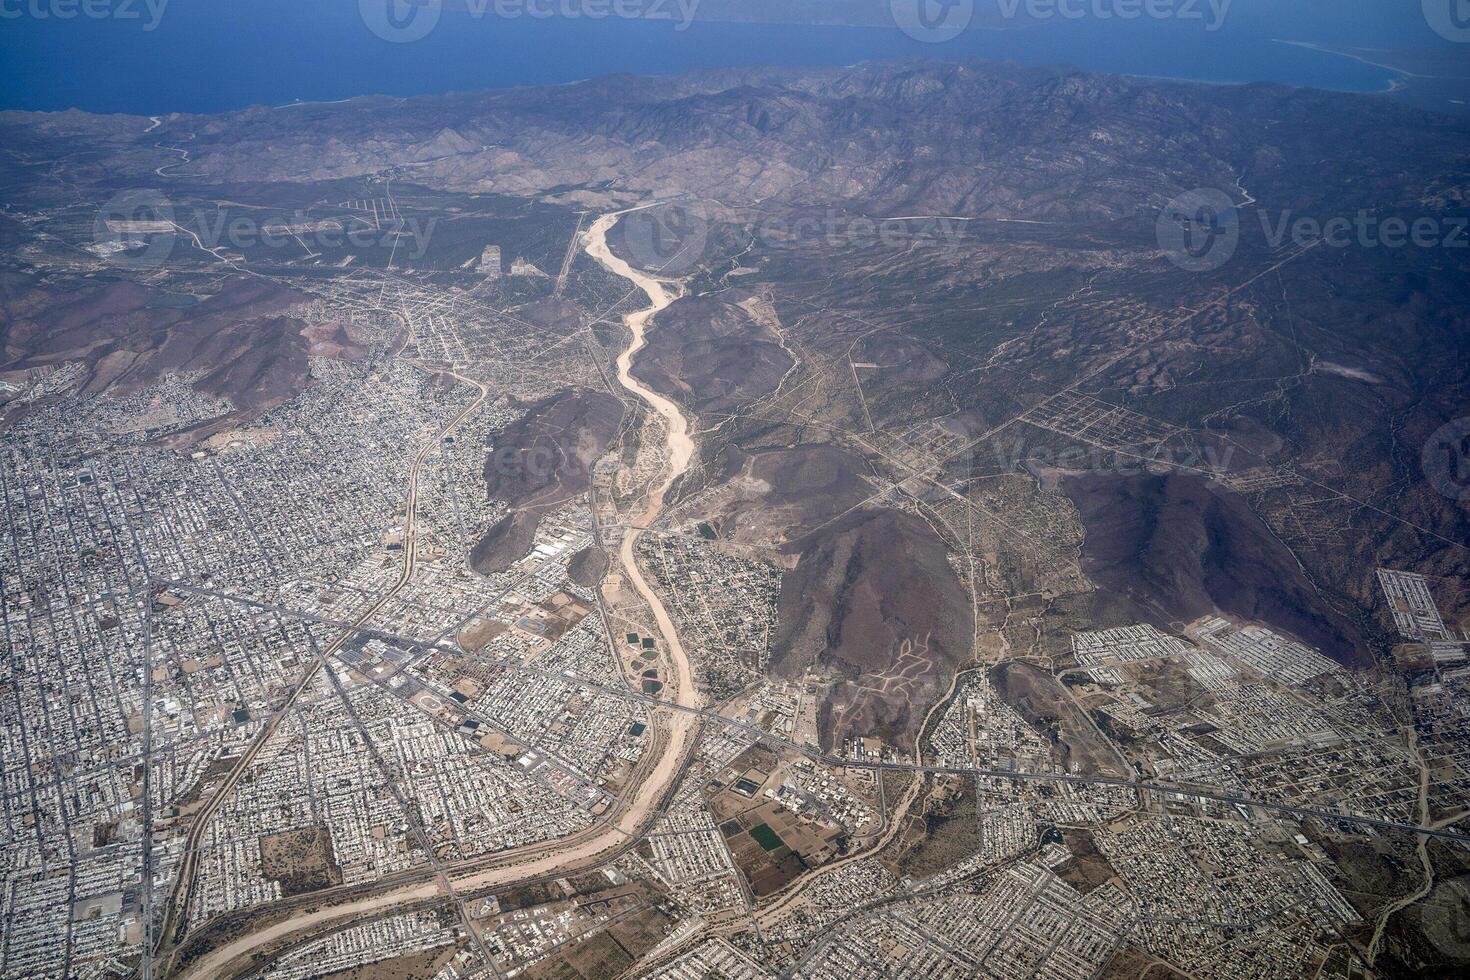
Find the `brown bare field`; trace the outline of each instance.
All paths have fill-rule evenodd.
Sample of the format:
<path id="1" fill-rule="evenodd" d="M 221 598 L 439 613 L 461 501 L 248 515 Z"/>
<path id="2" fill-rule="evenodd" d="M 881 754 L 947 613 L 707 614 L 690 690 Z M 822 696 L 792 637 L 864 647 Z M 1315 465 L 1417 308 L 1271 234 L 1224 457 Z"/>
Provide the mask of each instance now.
<path id="1" fill-rule="evenodd" d="M 280 883 L 283 895 L 291 896 L 343 883 L 342 871 L 334 862 L 330 832 L 325 826 L 316 826 L 261 836 L 259 840 L 263 870 L 267 877 Z"/>
<path id="2" fill-rule="evenodd" d="M 1036 666 L 1021 662 L 1009 662 L 991 670 L 990 678 L 1000 696 L 1020 713 L 1030 726 L 1048 735 L 1056 746 L 1070 771 L 1124 775 L 1114 753 L 1052 675 Z"/>
<path id="3" fill-rule="evenodd" d="M 459 948 L 455 943 L 431 949 L 383 960 L 351 969 L 338 971 L 323 975 L 321 980 L 431 980 L 449 961 Z"/>
<path id="4" fill-rule="evenodd" d="M 1090 832 L 1082 829 L 1062 828 L 1061 832 L 1065 846 L 1072 852 L 1073 859 L 1062 866 L 1058 873 L 1061 878 L 1085 895 L 1115 876 L 1116 872 L 1096 847 Z"/>

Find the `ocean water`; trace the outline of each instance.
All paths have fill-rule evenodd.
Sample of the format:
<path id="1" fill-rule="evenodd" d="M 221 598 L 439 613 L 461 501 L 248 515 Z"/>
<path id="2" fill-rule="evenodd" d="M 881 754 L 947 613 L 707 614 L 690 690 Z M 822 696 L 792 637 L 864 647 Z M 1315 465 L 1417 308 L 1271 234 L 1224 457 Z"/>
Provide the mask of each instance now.
<path id="1" fill-rule="evenodd" d="M 891 25 L 854 27 L 701 20 L 700 0 L 628 0 L 658 6 L 670 19 L 644 20 L 555 16 L 495 15 L 480 2 L 481 15 L 445 8 L 425 37 L 409 41 L 384 40 L 386 0 L 0 0 L 0 107 L 137 113 L 198 112 L 375 94 L 408 95 L 457 90 L 559 83 L 611 73 L 666 74 L 694 68 L 745 64 L 840 65 L 869 59 L 978 57 L 1215 82 L 1267 81 L 1359 92 L 1387 91 L 1397 78 L 1401 97 L 1452 111 L 1465 102 L 1470 73 L 1470 44 L 1451 41 L 1432 31 L 1417 0 L 1157 0 L 1169 16 L 1122 20 L 1115 14 L 1131 0 L 1060 0 L 1074 16 L 1063 16 L 1042 0 L 958 0 L 974 6 L 970 28 L 943 42 L 918 39 Z M 889 24 L 888 0 L 830 0 L 863 4 L 867 23 Z M 707 17 L 740 17 L 742 0 L 705 0 Z M 1435 64 L 1435 78 L 1414 79 L 1389 66 Z M 1357 58 L 1301 45 L 1359 49 Z M 556 8 L 583 0 L 540 0 Z M 748 0 L 770 11 L 773 0 Z M 823 0 L 793 0 L 812 8 Z"/>

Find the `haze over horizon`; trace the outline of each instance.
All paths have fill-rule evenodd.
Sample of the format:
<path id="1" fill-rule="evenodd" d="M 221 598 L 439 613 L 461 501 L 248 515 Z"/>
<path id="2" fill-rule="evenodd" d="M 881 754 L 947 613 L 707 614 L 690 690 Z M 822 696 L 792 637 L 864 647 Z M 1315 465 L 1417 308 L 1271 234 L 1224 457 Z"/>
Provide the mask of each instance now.
<path id="1" fill-rule="evenodd" d="M 258 0 L 244 5 L 200 0 L 112 0 L 126 16 L 61 18 L 46 11 L 57 0 L 6 0 L 0 27 L 0 108 L 134 113 L 201 112 L 371 94 L 404 95 L 557 83 L 616 73 L 663 75 L 698 68 L 760 63 L 815 66 L 909 58 L 982 58 L 1218 82 L 1266 81 L 1360 92 L 1396 89 L 1419 104 L 1456 112 L 1470 89 L 1470 71 L 1444 69 L 1461 50 L 1429 28 L 1418 7 L 1365 0 L 1304 0 L 1287 8 L 1270 0 L 1161 0 L 1170 16 L 1120 19 L 1109 0 L 1062 0 L 1063 9 L 1082 16 L 1055 14 L 1049 0 L 962 0 L 967 28 L 946 41 L 920 40 L 898 28 L 889 0 L 808 0 L 784 23 L 740 23 L 740 0 L 629 0 L 656 19 L 566 17 L 558 3 L 580 12 L 580 0 L 554 0 L 549 18 L 530 15 L 520 0 L 451 3 L 435 10 L 433 30 L 410 43 L 393 43 L 372 32 L 369 22 L 394 23 L 380 11 L 404 0 Z M 802 26 L 803 9 L 829 9 L 865 26 Z M 1299 44 L 1377 50 L 1383 57 L 1362 60 L 1305 48 Z M 783 7 L 767 1 L 758 7 L 761 20 Z M 211 79 L 207 87 L 194 82 L 203 72 Z"/>

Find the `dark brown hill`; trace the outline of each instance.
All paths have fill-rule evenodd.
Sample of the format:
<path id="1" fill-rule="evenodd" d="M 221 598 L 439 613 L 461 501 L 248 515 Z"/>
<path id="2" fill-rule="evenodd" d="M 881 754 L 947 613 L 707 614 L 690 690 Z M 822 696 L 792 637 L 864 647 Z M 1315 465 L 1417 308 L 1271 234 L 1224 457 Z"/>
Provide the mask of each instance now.
<path id="1" fill-rule="evenodd" d="M 528 405 L 525 415 L 498 432 L 484 466 L 485 485 L 490 497 L 508 502 L 514 509 L 554 507 L 568 498 L 586 490 L 593 462 L 603 453 L 621 423 L 623 404 L 610 394 L 580 389 L 570 389 Z"/>
<path id="2" fill-rule="evenodd" d="M 727 412 L 773 391 L 793 362 L 771 329 L 758 321 L 732 299 L 722 296 L 691 297 L 674 303 L 659 315 L 658 328 L 649 333 L 647 345 L 639 351 L 634 362 L 634 376 L 698 413 Z"/>
<path id="3" fill-rule="evenodd" d="M 309 357 L 315 355 L 351 358 L 363 351 L 342 326 L 314 325 L 283 315 L 303 295 L 260 279 L 227 280 L 214 294 L 181 304 L 179 295 L 127 281 L 64 290 L 23 275 L 0 276 L 0 373 L 79 363 L 86 373 L 80 388 L 91 393 L 136 391 L 173 372 L 195 375 L 194 386 L 202 392 L 228 399 L 235 409 L 231 419 L 253 415 L 289 400 L 310 382 Z"/>
<path id="4" fill-rule="evenodd" d="M 487 493 L 493 499 L 507 501 L 512 511 L 494 526 L 472 548 L 469 561 L 476 570 L 486 575 L 505 568 L 528 552 L 542 515 L 587 490 L 594 462 L 603 454 L 621 424 L 624 405 L 610 394 L 582 389 L 569 389 L 528 405 L 526 414 L 497 433 L 483 469 Z"/>
<path id="5" fill-rule="evenodd" d="M 1292 554 L 1238 495 L 1196 477 L 1176 474 L 1161 476 L 1078 476 L 1066 478 L 1061 485 L 1080 510 L 1086 529 L 1083 557 L 1087 573 L 1102 589 L 1128 598 L 1162 625 L 1188 621 L 1215 611 L 1266 624 L 1309 643 L 1342 664 L 1360 666 L 1371 660 L 1355 627 L 1325 603 Z"/>
<path id="6" fill-rule="evenodd" d="M 926 709 L 943 690 L 956 665 L 968 659 L 973 636 L 973 619 L 969 598 L 948 561 L 943 543 L 925 521 L 901 511 L 859 511 L 792 544 L 787 551 L 801 555 L 794 569 L 784 576 L 780 600 L 780 626 L 773 648 L 773 669 L 794 678 L 816 663 L 840 677 L 823 706 L 822 735 L 825 745 L 836 748 L 848 737 L 877 735 L 905 750 L 911 748 Z"/>

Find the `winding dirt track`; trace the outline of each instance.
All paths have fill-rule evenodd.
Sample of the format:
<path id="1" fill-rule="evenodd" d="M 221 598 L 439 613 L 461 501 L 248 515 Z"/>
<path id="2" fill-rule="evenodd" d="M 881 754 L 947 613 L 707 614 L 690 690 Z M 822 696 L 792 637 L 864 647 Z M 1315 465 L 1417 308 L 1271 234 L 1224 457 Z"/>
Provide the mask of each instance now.
<path id="1" fill-rule="evenodd" d="M 654 709 L 649 750 L 657 746 L 660 753 L 625 804 L 606 820 L 570 837 L 492 856 L 474 870 L 450 873 L 456 891 L 477 891 L 562 875 L 597 866 L 652 824 L 662 800 L 675 784 L 694 745 L 699 716 L 687 712 Z M 627 580 L 649 606 L 669 654 L 674 699 L 683 707 L 699 707 L 689 662 L 665 606 L 637 568 L 634 549 L 642 528 L 651 524 L 661 513 L 666 492 L 689 467 L 696 448 L 687 421 L 674 403 L 641 384 L 631 376 L 632 359 L 645 342 L 644 335 L 651 318 L 680 296 L 679 286 L 636 271 L 610 251 L 605 237 L 624 211 L 599 217 L 581 238 L 587 254 L 614 274 L 628 279 L 647 296 L 650 305 L 624 317 L 632 338 L 617 360 L 618 382 L 665 420 L 668 465 L 664 480 L 649 492 L 643 514 L 630 522 L 618 553 Z M 238 975 L 257 966 L 251 956 L 286 942 L 293 945 L 357 920 L 442 896 L 442 881 L 431 878 L 407 884 L 390 885 L 381 892 L 332 903 L 328 897 L 283 921 L 268 924 L 227 941 L 190 963 L 181 976 L 191 978 L 214 978 Z"/>

